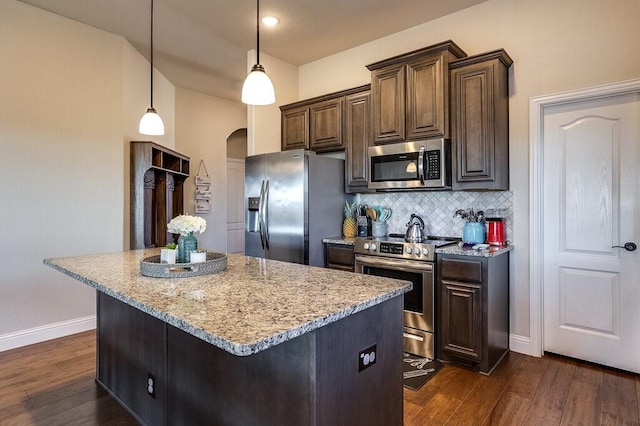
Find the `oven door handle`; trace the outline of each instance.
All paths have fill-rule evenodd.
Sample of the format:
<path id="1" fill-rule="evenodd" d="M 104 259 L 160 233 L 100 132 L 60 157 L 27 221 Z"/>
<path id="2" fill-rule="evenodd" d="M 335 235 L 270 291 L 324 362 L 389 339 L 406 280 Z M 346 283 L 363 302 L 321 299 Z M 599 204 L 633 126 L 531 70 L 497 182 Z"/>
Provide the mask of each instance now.
<path id="1" fill-rule="evenodd" d="M 429 262 L 418 262 L 399 259 L 389 260 L 380 257 L 360 256 L 355 255 L 355 260 L 356 264 L 360 264 L 364 266 L 377 267 L 386 267 L 390 269 L 409 269 L 429 272 L 433 272 L 433 264 Z"/>
<path id="2" fill-rule="evenodd" d="M 403 332 L 403 337 L 421 342 L 424 342 L 424 337 L 422 336 L 417 335 L 408 333 L 407 332 Z"/>

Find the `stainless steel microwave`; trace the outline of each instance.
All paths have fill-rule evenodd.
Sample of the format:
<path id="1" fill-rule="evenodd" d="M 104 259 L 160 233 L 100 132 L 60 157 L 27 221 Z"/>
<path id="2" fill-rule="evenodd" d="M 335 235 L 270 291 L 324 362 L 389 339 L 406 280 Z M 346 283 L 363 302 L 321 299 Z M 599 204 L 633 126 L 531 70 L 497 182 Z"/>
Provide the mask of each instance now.
<path id="1" fill-rule="evenodd" d="M 443 138 L 368 147 L 369 175 L 368 187 L 371 189 L 391 191 L 395 190 L 416 189 L 432 190 L 439 189 L 451 189 L 451 141 Z"/>

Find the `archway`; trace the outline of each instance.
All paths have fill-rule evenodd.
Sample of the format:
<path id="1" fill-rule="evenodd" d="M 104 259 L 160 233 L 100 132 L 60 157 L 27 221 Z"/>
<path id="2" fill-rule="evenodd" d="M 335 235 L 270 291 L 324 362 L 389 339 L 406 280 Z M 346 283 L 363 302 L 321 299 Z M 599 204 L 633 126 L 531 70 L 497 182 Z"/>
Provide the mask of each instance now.
<path id="1" fill-rule="evenodd" d="M 245 158 L 247 155 L 247 129 L 243 128 L 235 130 L 227 139 L 227 164 L 226 168 L 227 180 L 227 252 L 232 253 L 244 253 L 244 190 Z"/>

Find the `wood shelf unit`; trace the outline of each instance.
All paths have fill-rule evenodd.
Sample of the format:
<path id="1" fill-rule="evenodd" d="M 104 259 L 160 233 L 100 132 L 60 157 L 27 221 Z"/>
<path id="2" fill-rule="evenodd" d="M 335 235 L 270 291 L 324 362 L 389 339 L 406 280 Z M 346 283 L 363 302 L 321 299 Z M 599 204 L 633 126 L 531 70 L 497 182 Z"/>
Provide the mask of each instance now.
<path id="1" fill-rule="evenodd" d="M 190 158 L 184 155 L 152 142 L 140 141 L 131 141 L 130 147 L 130 198 L 131 202 L 130 211 L 130 249 L 137 249 L 153 247 L 163 247 L 169 242 L 173 241 L 174 235 L 166 232 L 166 224 L 175 216 L 184 212 L 184 182 L 189 176 Z"/>

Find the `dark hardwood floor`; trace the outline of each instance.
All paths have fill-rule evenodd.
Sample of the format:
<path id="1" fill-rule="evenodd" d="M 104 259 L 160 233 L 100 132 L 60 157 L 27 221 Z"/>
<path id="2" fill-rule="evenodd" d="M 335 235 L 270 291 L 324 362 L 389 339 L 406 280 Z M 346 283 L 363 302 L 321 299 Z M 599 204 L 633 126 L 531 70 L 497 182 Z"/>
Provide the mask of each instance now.
<path id="1" fill-rule="evenodd" d="M 418 391 L 404 390 L 404 425 L 640 425 L 640 376 L 617 371 L 552 355 L 535 358 L 511 352 L 491 376 L 487 377 L 458 367 L 447 366 Z M 94 382 L 95 372 L 95 332 L 91 331 L 5 352 L 0 352 L 0 425 L 136 425 L 134 419 Z"/>

